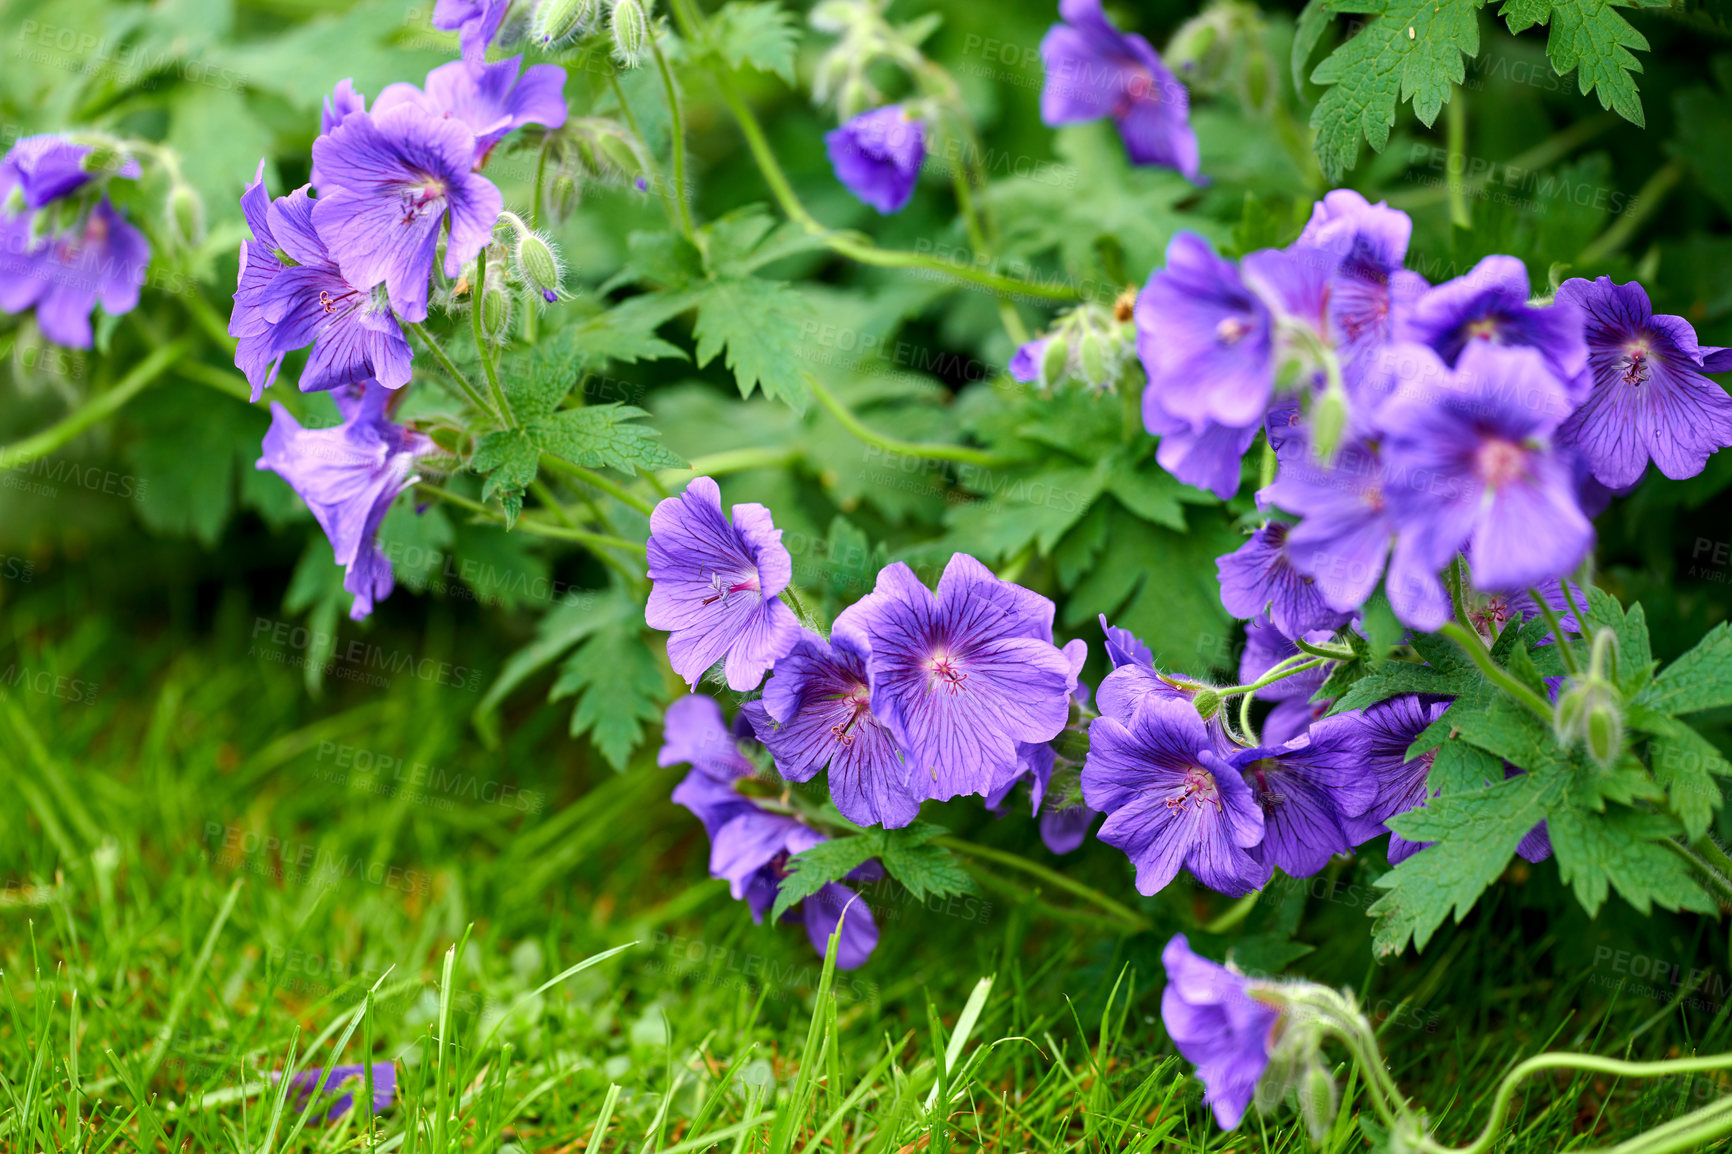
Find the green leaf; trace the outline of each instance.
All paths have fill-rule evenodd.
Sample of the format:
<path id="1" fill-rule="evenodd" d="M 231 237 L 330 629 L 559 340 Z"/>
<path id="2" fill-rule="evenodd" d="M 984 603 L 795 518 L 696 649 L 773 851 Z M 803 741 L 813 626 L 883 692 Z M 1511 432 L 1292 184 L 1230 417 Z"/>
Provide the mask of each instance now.
<path id="1" fill-rule="evenodd" d="M 1144 520 L 1178 531 L 1185 530 L 1186 523 L 1180 497 L 1186 487 L 1150 460 L 1141 469 L 1131 460 L 1120 457 L 1115 459 L 1107 481 L 1107 490 L 1127 508 Z"/>
<path id="2" fill-rule="evenodd" d="M 484 434 L 478 441 L 470 463 L 472 468 L 485 477 L 482 493 L 482 501 L 497 498 L 505 512 L 507 528 L 513 527 L 521 512 L 524 491 L 539 473 L 540 442 L 526 429 L 507 429 Z"/>
<path id="3" fill-rule="evenodd" d="M 1670 715 L 1681 714 L 1732 705 L 1732 625 L 1722 621 L 1700 640 L 1696 646 L 1665 668 L 1641 699 L 1643 705 Z"/>
<path id="4" fill-rule="evenodd" d="M 993 561 L 1010 558 L 1032 543 L 1043 556 L 1050 554 L 1061 538 L 1084 516 L 1105 485 L 1105 468 L 1066 465 L 1050 469 L 969 469 L 964 472 L 965 485 L 977 498 L 954 505 L 944 518 L 950 533 L 946 546 Z"/>
<path id="5" fill-rule="evenodd" d="M 176 383 L 147 392 L 132 403 L 126 415 L 141 433 L 124 451 L 132 475 L 58 457 L 37 466 L 36 478 L 51 483 L 62 475 L 77 482 L 73 489 L 134 502 L 142 520 L 153 532 L 194 537 L 207 547 L 214 546 L 234 509 L 239 469 L 253 469 L 270 418 L 263 412 L 196 386 Z"/>
<path id="6" fill-rule="evenodd" d="M 1326 9 L 1324 0 L 1308 0 L 1297 20 L 1290 56 L 1290 65 L 1294 92 L 1303 93 L 1308 62 L 1329 22 L 1330 13 Z"/>
<path id="7" fill-rule="evenodd" d="M 473 723 L 487 745 L 496 748 L 499 738 L 498 709 L 508 695 L 537 672 L 551 664 L 584 638 L 619 621 L 641 617 L 642 607 L 634 598 L 614 593 L 597 592 L 581 594 L 564 600 L 538 622 L 535 638 L 509 657 L 472 714 Z"/>
<path id="8" fill-rule="evenodd" d="M 867 861 L 877 858 L 891 876 L 905 887 L 916 900 L 975 892 L 974 883 L 947 848 L 928 844 L 948 831 L 930 823 L 917 821 L 900 829 L 868 829 L 857 835 L 824 842 L 789 858 L 771 918 L 777 920 L 800 900 L 818 892 L 824 884 L 841 879 Z"/>
<path id="9" fill-rule="evenodd" d="M 1629 49 L 1648 50 L 1648 41 L 1606 0 L 1505 0 L 1500 11 L 1513 34 L 1540 24 L 1550 24 L 1547 52 L 1559 76 L 1576 71 L 1581 94 L 1596 93 L 1603 108 L 1615 110 L 1625 119 L 1639 126 L 1645 126 L 1643 109 L 1632 74 L 1642 72 L 1642 66 Z M 1623 7 L 1644 7 L 1648 4 L 1623 0 Z"/>
<path id="10" fill-rule="evenodd" d="M 1437 748 L 1437 753 L 1426 779 L 1428 787 L 1446 794 L 1464 793 L 1483 788 L 1502 779 L 1504 771 L 1501 759 L 1458 738 L 1446 738 Z M 1436 724 L 1447 724 L 1447 714 Z"/>
<path id="11" fill-rule="evenodd" d="M 1683 823 L 1688 840 L 1693 842 L 1700 838 L 1712 824 L 1714 811 L 1722 806 L 1724 798 L 1720 787 L 1714 780 L 1714 776 L 1732 776 L 1732 765 L 1715 745 L 1684 722 L 1656 716 L 1647 727 L 1654 735 L 1648 748 L 1648 763 L 1655 780 L 1668 794 L 1672 810 Z"/>
<path id="12" fill-rule="evenodd" d="M 639 467 L 647 469 L 682 467 L 686 462 L 659 442 L 660 433 L 650 427 L 634 423 L 636 419 L 647 415 L 643 410 L 630 406 L 614 403 L 560 411 L 533 427 L 542 450 L 584 467 L 609 467 L 628 473 Z"/>
<path id="13" fill-rule="evenodd" d="M 1627 699 L 1634 699 L 1645 689 L 1651 678 L 1654 665 L 1644 613 L 1639 603 L 1626 611 L 1616 598 L 1596 587 L 1590 586 L 1585 590 L 1589 601 L 1586 611 L 1589 636 L 1600 627 L 1611 627 L 1618 641 L 1617 666 L 1617 682 Z"/>
<path id="14" fill-rule="evenodd" d="M 786 864 L 786 875 L 781 879 L 770 921 L 778 921 L 798 902 L 819 892 L 825 884 L 839 880 L 874 856 L 881 848 L 879 834 L 884 831 L 870 831 L 861 835 L 827 840 L 789 858 Z"/>
<path id="15" fill-rule="evenodd" d="M 713 17 L 712 30 L 718 50 L 731 67 L 738 69 L 748 65 L 760 71 L 774 72 L 791 85 L 795 83 L 794 64 L 799 34 L 796 19 L 772 0 L 731 0 Z"/>
<path id="16" fill-rule="evenodd" d="M 593 634 L 565 660 L 548 697 L 551 702 L 577 696 L 569 730 L 573 738 L 589 732 L 593 745 L 616 771 L 623 771 L 644 737 L 644 723 L 657 721 L 662 715 L 661 703 L 664 691 L 660 646 L 643 632 L 641 618 L 637 615 L 615 619 Z"/>
<path id="17" fill-rule="evenodd" d="M 1554 813 L 1547 824 L 1561 879 L 1571 885 L 1579 902 L 1591 916 L 1597 913 L 1612 887 L 1643 915 L 1655 904 L 1667 909 L 1712 913 L 1715 907 L 1712 901 L 1690 874 L 1686 862 L 1657 843 L 1677 832 L 1674 824 L 1662 814 L 1622 809 L 1599 816 L 1569 807 Z"/>
<path id="18" fill-rule="evenodd" d="M 734 372 L 742 397 L 749 397 L 760 386 L 767 397 L 785 402 L 797 412 L 803 412 L 809 399 L 809 388 L 798 370 L 801 329 L 797 319 L 808 311 L 801 297 L 784 283 L 749 278 L 712 281 L 697 290 L 696 352 L 698 367 L 704 367 L 726 348 L 725 365 Z"/>
<path id="19" fill-rule="evenodd" d="M 1331 708 L 1330 713 L 1334 714 L 1361 708 L 1403 694 L 1413 693 L 1459 695 L 1469 692 L 1481 682 L 1476 671 L 1457 667 L 1441 670 L 1431 665 L 1402 660 L 1390 660 L 1371 670 L 1352 684 Z"/>
<path id="20" fill-rule="evenodd" d="M 1387 143 L 1400 101 L 1411 101 L 1416 116 L 1429 127 L 1449 97 L 1451 85 L 1464 79 L 1463 57 L 1477 55 L 1479 47 L 1477 12 L 1483 0 L 1392 0 L 1328 56 L 1311 75 L 1314 83 L 1327 86 L 1309 121 L 1317 131 L 1316 148 L 1325 175 L 1336 180 L 1357 162 L 1361 139 L 1380 153 Z"/>

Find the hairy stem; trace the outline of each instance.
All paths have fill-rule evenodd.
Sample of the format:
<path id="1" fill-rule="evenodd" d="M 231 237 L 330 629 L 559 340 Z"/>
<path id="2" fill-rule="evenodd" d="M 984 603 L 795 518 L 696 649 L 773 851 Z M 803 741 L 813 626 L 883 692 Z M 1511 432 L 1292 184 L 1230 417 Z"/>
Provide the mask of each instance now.
<path id="1" fill-rule="evenodd" d="M 1444 624 L 1439 632 L 1457 642 L 1486 677 L 1503 689 L 1549 725 L 1553 719 L 1553 710 L 1549 703 L 1532 689 L 1496 665 L 1478 633 L 1455 622 Z"/>
<path id="2" fill-rule="evenodd" d="M 591 532 L 587 530 L 552 524 L 533 517 L 524 516 L 517 519 L 516 526 L 535 535 L 553 539 L 574 541 L 590 546 L 594 549 L 611 548 L 642 554 L 647 552 L 646 545 L 621 538 Z M 485 504 L 431 483 L 422 482 L 414 486 L 417 492 L 466 510 L 491 521 L 505 523 L 501 513 Z"/>
<path id="3" fill-rule="evenodd" d="M 650 37 L 651 47 L 662 79 L 669 111 L 672 154 L 673 200 L 678 210 L 679 222 L 687 239 L 696 244 L 696 234 L 686 195 L 684 128 L 681 105 L 672 74 L 664 54 L 655 38 Z"/>
<path id="4" fill-rule="evenodd" d="M 477 275 L 470 292 L 472 331 L 478 355 L 493 398 L 496 411 L 512 427 L 521 427 L 502 389 L 483 328 L 482 315 L 487 263 L 485 249 L 476 263 Z"/>
<path id="5" fill-rule="evenodd" d="M 1672 160 L 1657 170 L 1643 185 L 1625 211 L 1598 237 L 1582 250 L 1577 262 L 1581 266 L 1594 266 L 1622 248 L 1658 208 L 1666 196 L 1684 177 L 1685 171 L 1680 161 Z"/>
<path id="6" fill-rule="evenodd" d="M 503 423 L 503 417 L 454 363 L 423 324 L 415 322 L 405 322 L 405 327 L 419 337 L 445 372 L 460 388 L 467 397 L 478 409 L 494 417 L 496 421 Z"/>
<path id="7" fill-rule="evenodd" d="M 630 492 L 617 483 L 598 473 L 543 452 L 540 459 L 541 466 L 567 475 L 585 484 L 600 490 L 647 516 L 653 512 L 653 505 L 645 499 Z"/>

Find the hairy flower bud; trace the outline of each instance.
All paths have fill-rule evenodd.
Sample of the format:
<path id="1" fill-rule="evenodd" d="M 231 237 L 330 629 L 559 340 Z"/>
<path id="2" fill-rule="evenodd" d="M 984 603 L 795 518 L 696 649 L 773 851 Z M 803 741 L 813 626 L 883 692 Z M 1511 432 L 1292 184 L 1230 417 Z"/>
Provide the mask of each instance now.
<path id="1" fill-rule="evenodd" d="M 583 34 L 595 23 L 600 10 L 600 0 L 543 0 L 537 6 L 531 19 L 530 38 L 544 46 L 561 42 Z"/>
<path id="2" fill-rule="evenodd" d="M 480 300 L 483 328 L 490 338 L 498 340 L 504 336 L 510 324 L 510 301 L 500 276 L 498 281 L 490 279 L 484 288 Z"/>
<path id="3" fill-rule="evenodd" d="M 1049 339 L 1042 357 L 1040 368 L 1040 383 L 1045 388 L 1052 388 L 1064 377 L 1068 358 L 1068 342 L 1064 336 L 1056 334 Z"/>
<path id="4" fill-rule="evenodd" d="M 1106 338 L 1096 331 L 1090 330 L 1083 335 L 1079 348 L 1079 364 L 1084 381 L 1092 388 L 1103 388 L 1107 383 L 1107 373 Z"/>
<path id="5" fill-rule="evenodd" d="M 1206 720 L 1212 717 L 1219 711 L 1222 701 L 1221 695 L 1214 688 L 1204 687 L 1197 691 L 1193 697 L 1193 704 L 1199 716 Z"/>
<path id="6" fill-rule="evenodd" d="M 557 298 L 561 283 L 560 263 L 551 245 L 535 233 L 524 233 L 519 238 L 514 251 L 515 262 L 522 278 L 551 302 Z"/>
<path id="7" fill-rule="evenodd" d="M 1311 447 L 1314 455 L 1320 462 L 1331 463 L 1341 444 L 1348 422 L 1348 404 L 1345 392 L 1338 384 L 1333 384 L 1318 397 L 1311 410 Z"/>
<path id="8" fill-rule="evenodd" d="M 1334 1121 L 1338 1103 L 1338 1091 L 1333 1079 L 1313 1051 L 1310 1062 L 1298 1078 L 1297 1094 L 1301 1115 L 1312 1140 L 1320 1146 Z"/>
<path id="9" fill-rule="evenodd" d="M 196 247 L 204 238 L 204 211 L 202 201 L 195 189 L 186 184 L 176 183 L 168 195 L 168 217 L 176 239 L 186 248 Z"/>
<path id="10" fill-rule="evenodd" d="M 610 32 L 613 40 L 615 60 L 628 67 L 637 67 L 649 45 L 649 15 L 645 0 L 614 0 L 610 21 Z"/>

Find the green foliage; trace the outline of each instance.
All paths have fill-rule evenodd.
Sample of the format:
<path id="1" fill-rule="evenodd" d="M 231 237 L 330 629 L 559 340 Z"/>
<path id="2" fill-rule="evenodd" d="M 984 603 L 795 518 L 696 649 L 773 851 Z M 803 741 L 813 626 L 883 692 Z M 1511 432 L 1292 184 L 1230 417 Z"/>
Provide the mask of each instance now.
<path id="1" fill-rule="evenodd" d="M 595 746 L 613 768 L 622 772 L 645 736 L 644 724 L 660 719 L 666 687 L 654 640 L 646 636 L 638 615 L 621 615 L 589 636 L 564 662 L 549 694 L 550 702 L 576 696 L 570 727 L 572 738 L 588 733 Z"/>
<path id="2" fill-rule="evenodd" d="M 794 63 L 799 34 L 797 20 L 774 0 L 731 0 L 716 13 L 712 30 L 718 50 L 731 66 L 737 69 L 748 66 L 762 71 L 775 73 L 791 85 L 795 82 Z"/>
<path id="3" fill-rule="evenodd" d="M 855 835 L 825 841 L 787 859 L 787 874 L 781 880 L 771 918 L 777 920 L 802 899 L 817 893 L 827 883 L 842 880 L 852 871 L 874 859 L 918 901 L 975 892 L 974 883 L 949 849 L 929 843 L 948 831 L 930 823 L 918 821 L 899 829 L 872 828 Z"/>

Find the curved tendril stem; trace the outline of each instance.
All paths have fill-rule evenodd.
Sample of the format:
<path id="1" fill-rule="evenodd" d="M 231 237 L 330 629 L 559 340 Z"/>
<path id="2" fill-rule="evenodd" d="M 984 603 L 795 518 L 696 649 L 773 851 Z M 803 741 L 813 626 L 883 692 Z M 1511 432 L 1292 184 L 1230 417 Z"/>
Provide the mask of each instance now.
<path id="1" fill-rule="evenodd" d="M 870 429 L 825 386 L 809 373 L 801 373 L 824 408 L 851 434 L 860 440 L 889 452 L 920 458 L 952 461 L 984 467 L 995 467 L 1010 463 L 1008 459 L 995 456 L 982 450 L 961 446 L 931 444 L 903 441 L 880 434 Z"/>
<path id="2" fill-rule="evenodd" d="M 1568 675 L 1575 676 L 1579 673 L 1579 665 L 1570 642 L 1563 629 L 1559 617 L 1537 588 L 1530 588 L 1528 591 L 1548 623 L 1555 642 L 1559 647 L 1559 653 Z"/>
<path id="3" fill-rule="evenodd" d="M 90 398 L 80 407 L 52 426 L 9 446 L 0 447 L 0 469 L 12 469 L 44 457 L 60 448 L 86 429 L 112 415 L 134 398 L 190 350 L 190 342 L 183 338 L 157 348 L 142 360 L 113 387 Z"/>
<path id="4" fill-rule="evenodd" d="M 1274 667 L 1257 680 L 1251 683 L 1220 688 L 1216 691 L 1223 697 L 1241 694 L 1249 694 L 1289 677 L 1323 665 L 1332 658 L 1316 658 L 1296 664 L 1302 655 L 1285 660 Z"/>
<path id="5" fill-rule="evenodd" d="M 1533 690 L 1499 667 L 1494 661 L 1478 633 L 1455 622 L 1448 622 L 1438 631 L 1455 641 L 1488 679 L 1495 683 L 1549 725 L 1553 719 L 1553 708 Z"/>
<path id="6" fill-rule="evenodd" d="M 632 493 L 614 481 L 594 471 L 543 452 L 540 459 L 542 467 L 564 473 L 581 482 L 603 492 L 647 516 L 653 512 L 654 506 L 648 501 Z"/>

